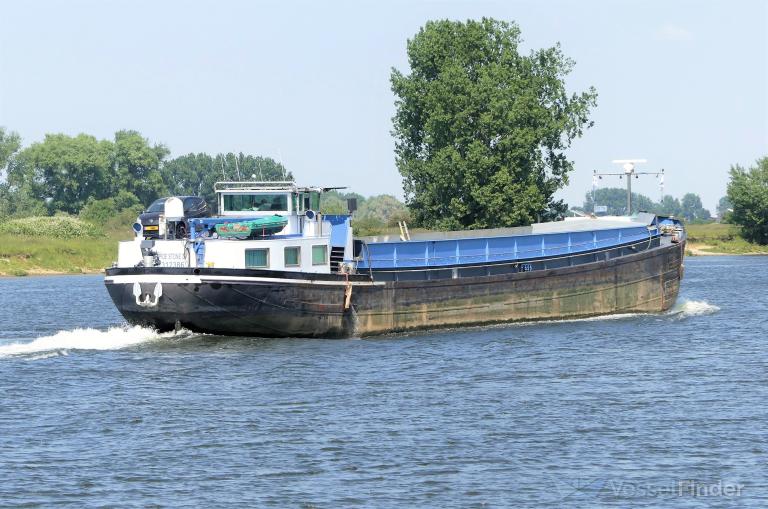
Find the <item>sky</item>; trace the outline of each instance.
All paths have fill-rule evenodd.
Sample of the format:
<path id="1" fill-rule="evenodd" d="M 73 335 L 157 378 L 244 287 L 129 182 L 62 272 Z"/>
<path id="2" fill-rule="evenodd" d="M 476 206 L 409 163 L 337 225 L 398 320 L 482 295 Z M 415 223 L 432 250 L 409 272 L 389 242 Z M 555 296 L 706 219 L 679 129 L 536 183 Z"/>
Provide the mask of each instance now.
<path id="1" fill-rule="evenodd" d="M 395 166 L 391 119 L 396 109 L 388 78 L 393 67 L 407 73 L 406 43 L 427 20 L 489 17 L 519 23 L 526 52 L 560 43 L 564 53 L 577 63 L 565 83 L 571 93 L 596 87 L 599 101 L 590 118 L 596 123 L 566 153 L 575 166 L 568 186 L 557 194 L 572 205 L 581 205 L 592 184 L 592 171 L 618 171 L 613 159 L 646 158 L 637 171 L 666 169 L 665 193 L 679 197 L 688 192 L 698 193 L 712 213 L 726 190 L 730 165 L 749 166 L 768 153 L 768 1 L 594 1 L 472 0 L 314 1 L 28 1 L 3 2 L 0 16 L 0 125 L 19 133 L 25 145 L 42 140 L 46 133 L 87 134 L 109 139 L 119 129 L 135 129 L 153 142 L 167 144 L 173 157 L 192 152 L 238 152 L 268 156 L 284 163 L 300 184 L 341 186 L 366 195 L 389 193 L 402 198 L 401 178 Z M 633 181 L 633 189 L 658 200 L 658 181 L 652 176 Z M 624 187 L 618 177 L 605 177 L 603 187 Z"/>

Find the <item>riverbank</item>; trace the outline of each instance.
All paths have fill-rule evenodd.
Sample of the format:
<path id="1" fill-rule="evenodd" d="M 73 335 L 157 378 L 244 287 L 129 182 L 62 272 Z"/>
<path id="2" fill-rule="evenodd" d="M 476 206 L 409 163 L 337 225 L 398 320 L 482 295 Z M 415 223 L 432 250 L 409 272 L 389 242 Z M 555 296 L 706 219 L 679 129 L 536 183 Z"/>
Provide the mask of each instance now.
<path id="1" fill-rule="evenodd" d="M 689 256 L 734 255 L 768 255 L 768 246 L 762 246 L 748 242 L 739 236 L 739 229 L 737 225 L 717 223 L 710 223 L 706 224 L 696 224 L 686 225 L 688 240 L 685 253 Z"/>
<path id="2" fill-rule="evenodd" d="M 0 276 L 15 276 L 38 275 L 97 273 L 110 266 L 117 256 L 117 243 L 125 236 L 108 236 L 101 238 L 81 238 L 69 239 L 10 235 L 4 233 L 0 238 Z"/>

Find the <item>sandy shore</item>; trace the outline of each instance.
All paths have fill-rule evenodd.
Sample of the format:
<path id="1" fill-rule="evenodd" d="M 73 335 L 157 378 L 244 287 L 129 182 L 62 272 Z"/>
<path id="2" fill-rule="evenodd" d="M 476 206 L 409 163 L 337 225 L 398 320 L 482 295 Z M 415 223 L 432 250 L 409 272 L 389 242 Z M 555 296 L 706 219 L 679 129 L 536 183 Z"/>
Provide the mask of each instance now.
<path id="1" fill-rule="evenodd" d="M 692 243 L 689 241 L 686 246 L 686 254 L 690 256 L 745 256 L 764 255 L 768 255 L 768 251 L 744 253 L 730 253 L 713 251 L 714 247 L 703 243 Z"/>

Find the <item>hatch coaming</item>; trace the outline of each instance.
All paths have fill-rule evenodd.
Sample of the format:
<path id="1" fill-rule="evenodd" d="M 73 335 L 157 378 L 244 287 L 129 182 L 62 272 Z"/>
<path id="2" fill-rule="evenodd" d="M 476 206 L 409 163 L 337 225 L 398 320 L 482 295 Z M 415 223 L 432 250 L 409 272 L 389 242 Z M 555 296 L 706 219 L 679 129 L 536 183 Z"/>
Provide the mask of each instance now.
<path id="1" fill-rule="evenodd" d="M 521 228 L 428 233 L 420 237 L 413 235 L 408 241 L 373 238 L 364 239 L 364 251 L 358 262 L 358 269 L 389 269 L 415 267 L 433 267 L 492 263 L 552 257 L 610 248 L 618 245 L 652 239 L 660 234 L 656 218 L 654 214 L 645 214 L 641 217 L 601 219 L 589 219 L 578 221 L 565 221 L 554 223 L 543 223 Z"/>

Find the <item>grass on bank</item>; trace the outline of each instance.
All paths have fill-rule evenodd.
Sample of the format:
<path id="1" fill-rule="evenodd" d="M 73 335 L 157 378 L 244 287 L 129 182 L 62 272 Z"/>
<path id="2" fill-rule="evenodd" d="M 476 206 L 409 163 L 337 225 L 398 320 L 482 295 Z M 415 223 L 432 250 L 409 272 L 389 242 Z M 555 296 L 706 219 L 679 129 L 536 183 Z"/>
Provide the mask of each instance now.
<path id="1" fill-rule="evenodd" d="M 45 274 L 64 273 L 73 274 L 98 272 L 111 265 L 117 256 L 118 241 L 132 238 L 130 226 L 124 224 L 126 218 L 118 217 L 102 226 L 97 226 L 74 217 L 66 216 L 56 216 L 4 220 L 0 222 L 0 276 L 22 276 L 30 274 Z"/>
<path id="2" fill-rule="evenodd" d="M 693 255 L 699 252 L 707 253 L 738 254 L 768 254 L 768 246 L 762 246 L 748 242 L 739 235 L 740 229 L 738 225 L 719 223 L 708 223 L 706 224 L 694 224 L 686 225 L 688 240 L 687 255 Z"/>
<path id="3" fill-rule="evenodd" d="M 111 265 L 116 258 L 117 250 L 117 239 L 111 237 L 95 238 L 53 238 L 21 236 L 0 233 L 0 275 L 13 276 L 21 276 L 34 273 L 38 274 L 53 273 L 82 273 L 97 272 Z"/>

